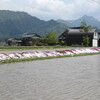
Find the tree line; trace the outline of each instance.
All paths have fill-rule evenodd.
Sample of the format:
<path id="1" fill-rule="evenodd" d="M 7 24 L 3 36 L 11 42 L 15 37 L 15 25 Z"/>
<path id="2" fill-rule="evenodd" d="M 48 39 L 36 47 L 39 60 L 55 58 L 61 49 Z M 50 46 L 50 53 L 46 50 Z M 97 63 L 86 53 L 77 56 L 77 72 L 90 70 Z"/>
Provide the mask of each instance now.
<path id="1" fill-rule="evenodd" d="M 41 38 L 33 38 L 35 37 L 31 38 L 28 38 L 22 39 L 22 44 L 20 45 L 27 46 L 34 46 L 32 45 L 39 46 L 47 46 L 51 45 L 49 46 L 54 45 L 67 45 L 65 41 L 61 40 L 62 41 L 59 41 L 59 37 L 57 33 L 55 32 L 50 32 L 50 33 L 46 35 Z M 92 26 L 88 25 L 87 24 L 84 20 L 83 22 L 82 20 L 81 25 L 82 30 L 81 31 L 87 34 L 85 35 L 87 36 L 84 36 L 82 41 L 83 41 L 82 47 L 83 46 L 88 46 L 89 44 L 89 40 L 88 33 L 91 29 L 91 27 Z M 7 44 L 12 45 L 16 45 L 17 43 L 17 41 L 15 40 L 11 41 L 7 41 L 10 42 Z"/>

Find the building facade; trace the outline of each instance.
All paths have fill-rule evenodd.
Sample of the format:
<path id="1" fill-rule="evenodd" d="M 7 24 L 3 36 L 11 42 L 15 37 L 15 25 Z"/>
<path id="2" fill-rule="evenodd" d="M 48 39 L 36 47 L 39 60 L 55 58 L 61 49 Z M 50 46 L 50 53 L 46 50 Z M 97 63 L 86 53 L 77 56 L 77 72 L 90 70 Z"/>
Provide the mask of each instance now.
<path id="1" fill-rule="evenodd" d="M 26 33 L 28 34 L 24 34 L 22 38 L 10 38 L 7 40 L 7 44 L 10 46 L 30 46 L 35 45 L 33 44 L 37 41 L 35 40 L 41 39 L 41 36 L 35 33 Z M 36 41 L 33 41 L 34 40 Z"/>
<path id="2" fill-rule="evenodd" d="M 84 36 L 88 36 L 89 38 L 89 46 L 97 47 L 100 46 L 100 33 L 99 31 L 98 33 L 96 29 L 92 29 L 86 33 L 85 33 L 81 27 L 73 27 L 68 29 L 59 36 L 60 42 L 61 40 L 65 41 L 65 42 L 68 46 L 75 45 L 83 45 L 83 38 Z"/>
<path id="3" fill-rule="evenodd" d="M 39 35 L 35 33 L 26 33 L 28 34 L 24 34 L 22 40 L 22 45 L 25 46 L 31 46 L 36 44 L 36 40 L 40 40 L 42 37 Z"/>

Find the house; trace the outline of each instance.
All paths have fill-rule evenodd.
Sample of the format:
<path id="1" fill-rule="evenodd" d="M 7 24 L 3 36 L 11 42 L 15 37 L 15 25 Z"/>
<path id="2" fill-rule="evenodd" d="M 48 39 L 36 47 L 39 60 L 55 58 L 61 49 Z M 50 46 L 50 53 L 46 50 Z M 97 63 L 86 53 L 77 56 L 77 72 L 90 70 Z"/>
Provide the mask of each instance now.
<path id="1" fill-rule="evenodd" d="M 41 38 L 41 36 L 35 33 L 27 33 L 23 35 L 23 38 Z"/>
<path id="2" fill-rule="evenodd" d="M 28 34 L 24 34 L 22 38 L 10 38 L 7 40 L 7 44 L 10 46 L 28 46 L 35 45 L 33 43 L 33 39 L 35 39 L 34 43 L 37 41 L 35 40 L 41 39 L 41 36 L 35 33 L 26 33 Z"/>
<path id="3" fill-rule="evenodd" d="M 92 45 L 93 47 L 97 47 L 100 46 L 100 32 L 95 31 L 93 36 Z"/>
<path id="4" fill-rule="evenodd" d="M 18 38 L 9 38 L 7 41 L 8 46 L 21 46 L 22 44 L 22 40 Z"/>
<path id="5" fill-rule="evenodd" d="M 83 38 L 84 36 L 88 36 L 89 38 L 89 46 L 96 46 L 94 47 L 100 46 L 100 32 L 96 32 L 98 31 L 96 29 L 92 29 L 87 33 L 85 33 L 81 27 L 72 27 L 70 28 L 69 28 L 59 36 L 59 40 L 61 41 L 61 40 L 65 41 L 65 42 L 68 46 L 75 45 L 83 45 Z"/>
<path id="6" fill-rule="evenodd" d="M 23 35 L 22 40 L 22 45 L 24 46 L 28 46 L 35 45 L 36 40 L 38 40 L 42 38 L 41 36 L 35 33 L 27 33 Z M 33 40 L 35 40 L 34 42 L 33 44 Z"/>

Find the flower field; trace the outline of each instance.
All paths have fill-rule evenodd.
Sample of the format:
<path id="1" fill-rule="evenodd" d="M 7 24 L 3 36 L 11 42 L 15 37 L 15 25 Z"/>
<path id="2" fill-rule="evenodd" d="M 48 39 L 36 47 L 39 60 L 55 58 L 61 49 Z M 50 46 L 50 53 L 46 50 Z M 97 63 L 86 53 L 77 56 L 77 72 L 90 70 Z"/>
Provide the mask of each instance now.
<path id="1" fill-rule="evenodd" d="M 19 53 L 18 52 L 12 53 L 0 53 L 0 61 L 3 61 L 11 59 L 22 59 L 33 58 L 37 58 L 50 57 L 65 56 L 71 56 L 83 54 L 87 54 L 100 53 L 100 47 L 96 48 L 92 48 L 78 49 L 68 49 L 62 50 L 48 51 L 33 51 L 29 52 L 31 51 L 27 52 L 23 52 Z"/>

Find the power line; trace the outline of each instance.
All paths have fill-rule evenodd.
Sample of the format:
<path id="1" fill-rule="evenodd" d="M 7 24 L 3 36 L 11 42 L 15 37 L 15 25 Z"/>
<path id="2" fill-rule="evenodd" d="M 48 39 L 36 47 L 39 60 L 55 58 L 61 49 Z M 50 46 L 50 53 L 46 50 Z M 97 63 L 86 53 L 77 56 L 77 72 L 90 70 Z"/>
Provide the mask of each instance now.
<path id="1" fill-rule="evenodd" d="M 100 2 L 99 2 L 95 0 L 91 0 L 94 2 L 98 4 L 100 4 Z"/>

